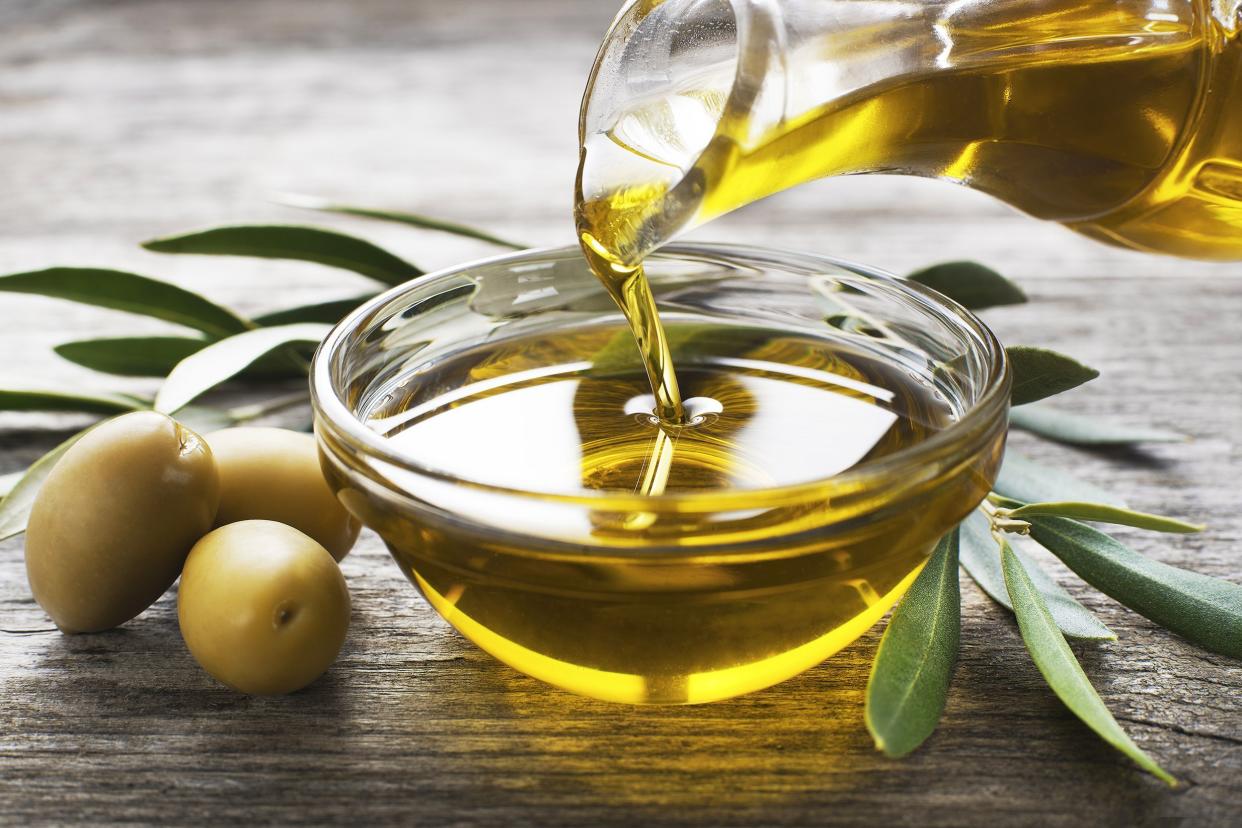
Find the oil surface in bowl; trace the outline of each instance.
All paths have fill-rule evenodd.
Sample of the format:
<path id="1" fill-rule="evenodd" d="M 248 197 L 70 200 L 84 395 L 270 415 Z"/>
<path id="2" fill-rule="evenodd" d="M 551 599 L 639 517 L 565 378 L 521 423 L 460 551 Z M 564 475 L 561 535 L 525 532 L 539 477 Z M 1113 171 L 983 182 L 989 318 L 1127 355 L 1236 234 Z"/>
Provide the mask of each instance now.
<path id="1" fill-rule="evenodd" d="M 388 477 L 427 508 L 369 517 L 407 573 L 441 614 L 482 648 L 529 674 L 586 695 L 618 701 L 680 703 L 723 698 L 766 686 L 802 671 L 854 640 L 887 610 L 917 572 L 939 533 L 985 493 L 981 474 L 930 474 L 916 508 L 875 517 L 885 492 L 864 491 L 831 476 L 922 441 L 954 421 L 954 409 L 926 378 L 840 341 L 762 328 L 676 323 L 667 326 L 687 412 L 681 425 L 661 424 L 632 336 L 624 327 L 595 325 L 491 342 L 385 383 L 363 404 L 364 419 L 402 454 L 455 479 L 451 483 L 389 469 Z M 633 496 L 623 505 L 590 506 L 598 492 Z M 515 498 L 487 491 L 489 485 L 551 495 Z M 684 494 L 677 509 L 643 497 Z"/>

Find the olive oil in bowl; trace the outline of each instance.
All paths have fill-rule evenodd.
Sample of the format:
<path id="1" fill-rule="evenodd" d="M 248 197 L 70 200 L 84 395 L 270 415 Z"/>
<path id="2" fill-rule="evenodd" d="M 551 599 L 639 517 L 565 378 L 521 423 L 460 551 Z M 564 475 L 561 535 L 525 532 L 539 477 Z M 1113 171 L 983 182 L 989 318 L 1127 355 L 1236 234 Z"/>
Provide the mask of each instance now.
<path id="1" fill-rule="evenodd" d="M 857 638 L 888 609 L 920 569 L 936 539 L 980 500 L 993 480 L 1003 440 L 1008 377 L 999 345 L 974 319 L 913 287 L 819 259 L 734 248 L 684 248 L 648 261 L 652 289 L 665 309 L 669 354 L 678 367 L 681 417 L 661 421 L 639 349 L 605 291 L 573 250 L 527 252 L 432 277 L 361 310 L 326 342 L 315 371 L 317 419 L 329 479 L 347 506 L 381 534 L 401 567 L 443 617 L 482 648 L 527 674 L 595 698 L 635 703 L 688 703 L 714 700 L 765 687 L 809 668 Z"/>

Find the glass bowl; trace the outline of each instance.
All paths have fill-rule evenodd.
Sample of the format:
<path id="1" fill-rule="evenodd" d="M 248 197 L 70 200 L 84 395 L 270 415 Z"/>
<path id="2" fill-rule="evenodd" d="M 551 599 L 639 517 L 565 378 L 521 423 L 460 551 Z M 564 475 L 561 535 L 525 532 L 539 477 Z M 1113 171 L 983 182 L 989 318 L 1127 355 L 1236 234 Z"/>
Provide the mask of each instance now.
<path id="1" fill-rule="evenodd" d="M 785 331 L 803 346 L 765 349 L 769 363 L 818 347 L 891 370 L 936 399 L 947 419 L 924 437 L 878 456 L 777 485 L 644 494 L 606 488 L 528 486 L 522 462 L 488 463 L 476 453 L 529 450 L 495 436 L 529 433 L 535 446 L 546 423 L 522 420 L 521 410 L 415 452 L 392 438 L 391 416 L 422 410 L 448 411 L 517 375 L 607 386 L 618 374 L 616 338 L 624 321 L 575 248 L 523 251 L 430 274 L 393 289 L 356 310 L 332 331 L 316 354 L 312 374 L 315 427 L 326 477 L 347 508 L 382 537 L 401 568 L 439 615 L 481 648 L 520 671 L 568 690 L 596 698 L 631 703 L 694 703 L 722 699 L 776 684 L 823 661 L 865 632 L 892 606 L 918 574 L 937 539 L 979 504 L 995 480 L 1005 440 L 1010 378 L 1004 349 L 977 317 L 938 293 L 866 267 L 821 257 L 740 246 L 685 244 L 666 247 L 646 265 L 666 327 L 724 332 L 705 340 L 674 336 L 674 363 L 682 368 L 737 356 L 747 330 Z M 808 420 L 791 436 L 811 448 L 833 441 L 832 424 Z M 453 457 L 471 458 L 469 474 L 454 468 Z"/>

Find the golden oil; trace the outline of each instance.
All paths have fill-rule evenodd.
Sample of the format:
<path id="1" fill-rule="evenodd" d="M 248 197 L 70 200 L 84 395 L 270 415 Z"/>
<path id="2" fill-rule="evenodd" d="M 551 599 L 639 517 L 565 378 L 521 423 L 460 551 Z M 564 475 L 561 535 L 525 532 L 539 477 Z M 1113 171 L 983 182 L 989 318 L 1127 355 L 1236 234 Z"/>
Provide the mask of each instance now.
<path id="1" fill-rule="evenodd" d="M 716 90 L 677 92 L 675 105 L 658 99 L 621 115 L 609 131 L 585 136 L 579 178 L 579 236 L 631 266 L 673 234 L 795 184 L 826 176 L 874 172 L 891 172 L 949 179 L 989 193 L 1036 217 L 1058 221 L 1092 237 L 1132 248 L 1204 259 L 1242 260 L 1242 47 L 1237 20 L 1227 23 L 1213 14 L 1237 15 L 1236 4 L 1179 3 L 1158 5 L 1095 3 L 1042 6 L 986 2 L 973 7 L 969 25 L 955 27 L 952 17 L 925 33 L 929 56 L 942 44 L 959 66 L 928 65 L 925 70 L 893 77 L 779 121 L 778 125 L 755 138 L 753 118 Z M 716 124 L 714 136 L 685 168 L 689 137 L 705 123 Z M 640 171 L 622 185 L 596 186 L 613 169 Z M 818 59 L 829 65 L 834 56 L 827 50 Z"/>
<path id="2" fill-rule="evenodd" d="M 940 530 L 984 496 L 990 472 L 955 460 L 918 486 L 917 505 L 877 519 L 875 498 L 893 495 L 832 477 L 922 442 L 955 422 L 955 409 L 929 378 L 840 340 L 773 328 L 677 321 L 669 325 L 667 342 L 679 373 L 684 412 L 678 424 L 659 421 L 647 373 L 628 330 L 616 323 L 561 327 L 476 345 L 415 374 L 395 377 L 360 416 L 398 452 L 444 477 L 384 472 L 400 490 L 437 508 L 377 507 L 360 498 L 350 504 L 382 535 L 405 572 L 446 619 L 486 651 L 531 675 L 587 696 L 625 702 L 693 703 L 728 697 L 774 683 L 814 665 L 856 638 L 885 612 L 917 574 Z M 995 464 L 1003 432 L 997 431 L 984 465 Z M 664 497 L 650 496 L 653 475 Z M 524 492 L 516 506 L 504 492 Z"/>

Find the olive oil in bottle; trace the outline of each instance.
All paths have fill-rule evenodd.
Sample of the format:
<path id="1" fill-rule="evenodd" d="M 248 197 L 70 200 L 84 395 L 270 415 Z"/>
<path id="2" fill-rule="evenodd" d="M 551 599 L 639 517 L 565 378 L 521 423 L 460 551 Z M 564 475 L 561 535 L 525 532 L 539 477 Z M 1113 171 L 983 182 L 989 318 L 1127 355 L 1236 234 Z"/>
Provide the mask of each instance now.
<path id="1" fill-rule="evenodd" d="M 651 93 L 653 70 L 636 74 L 643 83 L 599 82 L 600 64 L 586 95 L 578 187 L 579 229 L 630 266 L 677 233 L 783 189 L 819 177 L 859 173 L 903 173 L 951 180 L 991 194 L 1036 217 L 1053 220 L 1098 239 L 1131 248 L 1203 259 L 1242 260 L 1242 9 L 1237 2 L 1110 0 L 953 3 L 871 4 L 871 18 L 856 10 L 833 17 L 830 10 L 858 4 L 791 0 L 766 5 L 735 0 L 718 5 L 775 17 L 749 23 L 750 36 L 738 36 L 738 66 L 722 61 L 714 85 L 700 79 L 712 74 L 702 67 L 679 86 Z M 633 14 L 706 7 L 671 1 Z M 652 34 L 628 21 L 613 33 L 632 31 L 635 42 Z M 759 37 L 765 26 L 783 37 Z M 842 21 L 861 20 L 855 31 Z M 660 70 L 673 75 L 676 62 Z M 816 31 L 818 13 L 827 21 Z"/>

